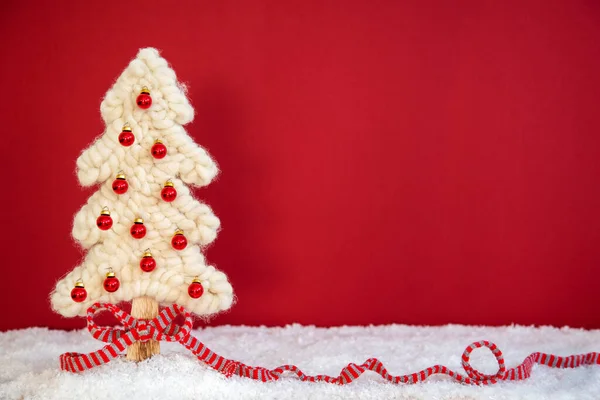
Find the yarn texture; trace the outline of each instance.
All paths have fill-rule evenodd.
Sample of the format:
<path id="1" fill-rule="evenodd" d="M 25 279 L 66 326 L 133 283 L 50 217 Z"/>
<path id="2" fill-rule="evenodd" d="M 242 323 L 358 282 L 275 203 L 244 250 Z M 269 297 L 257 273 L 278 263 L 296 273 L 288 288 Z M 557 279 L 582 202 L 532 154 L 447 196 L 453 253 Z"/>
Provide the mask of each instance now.
<path id="1" fill-rule="evenodd" d="M 216 237 L 220 222 L 209 206 L 193 198 L 187 185 L 199 187 L 208 185 L 218 173 L 218 168 L 205 149 L 195 143 L 182 126 L 193 120 L 194 112 L 185 94 L 185 88 L 179 84 L 174 71 L 155 48 L 140 49 L 136 57 L 118 78 L 101 103 L 101 114 L 107 129 L 77 159 L 77 176 L 82 186 L 99 185 L 99 189 L 75 215 L 72 236 L 87 252 L 84 261 L 59 281 L 51 295 L 51 305 L 54 310 L 66 317 L 83 316 L 93 303 L 102 302 L 115 304 L 142 296 L 152 297 L 164 306 L 177 304 L 197 315 L 209 315 L 229 308 L 233 301 L 233 290 L 225 274 L 206 263 L 200 247 L 212 242 Z M 143 272 L 138 265 L 145 249 L 150 249 L 158 266 L 151 272 Z M 130 189 L 120 196 L 112 191 L 112 182 L 121 170 L 125 175 Z M 104 206 L 109 208 L 113 222 L 112 228 L 105 231 L 98 229 L 96 221 Z M 143 218 L 148 234 L 142 239 L 135 239 L 128 233 L 136 218 Z M 71 291 L 78 279 L 83 281 L 88 295 L 85 301 L 78 303 L 71 299 Z M 121 284 L 117 292 L 109 293 L 103 287 L 103 282 L 110 269 L 115 273 Z M 147 111 L 137 106 L 136 98 L 144 86 L 151 91 L 152 105 Z M 177 229 L 183 230 L 189 244 L 179 252 L 171 247 L 171 239 Z M 169 179 L 177 191 L 177 198 L 171 203 L 163 201 L 160 196 L 161 189 Z M 196 275 L 201 281 L 205 293 L 198 299 L 191 298 L 186 290 Z M 133 145 L 126 147 L 119 144 L 118 137 L 126 123 L 130 126 L 135 137 Z M 168 155 L 162 159 L 153 159 L 150 150 L 157 139 L 168 148 Z"/>

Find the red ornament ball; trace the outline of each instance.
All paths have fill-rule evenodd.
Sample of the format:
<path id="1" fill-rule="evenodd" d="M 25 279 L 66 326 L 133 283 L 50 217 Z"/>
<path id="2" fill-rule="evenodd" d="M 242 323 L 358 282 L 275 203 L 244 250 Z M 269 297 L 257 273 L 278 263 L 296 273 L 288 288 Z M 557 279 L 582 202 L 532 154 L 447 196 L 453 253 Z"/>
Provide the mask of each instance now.
<path id="1" fill-rule="evenodd" d="M 106 274 L 106 278 L 104 281 L 103 285 L 106 291 L 112 293 L 118 290 L 120 286 L 120 281 L 116 278 L 114 273 L 110 272 Z"/>
<path id="2" fill-rule="evenodd" d="M 126 193 L 128 189 L 128 183 L 126 179 L 124 174 L 118 174 L 116 179 L 114 180 L 112 184 L 112 188 L 115 193 L 119 195 Z"/>
<path id="3" fill-rule="evenodd" d="M 152 156 L 157 159 L 161 159 L 165 157 L 167 153 L 167 149 L 166 147 L 161 141 L 157 140 L 153 146 L 152 145 L 151 152 Z"/>
<path id="4" fill-rule="evenodd" d="M 136 100 L 136 104 L 142 109 L 147 109 L 151 107 L 152 103 L 152 98 L 149 91 L 146 87 L 144 87 L 141 92 L 138 96 Z"/>
<path id="5" fill-rule="evenodd" d="M 140 268 L 145 272 L 150 272 L 154 270 L 156 266 L 156 262 L 152 255 L 149 251 L 146 251 L 143 257 L 140 261 Z"/>
<path id="6" fill-rule="evenodd" d="M 166 202 L 171 202 L 175 200 L 177 196 L 177 192 L 175 188 L 173 187 L 173 183 L 169 181 L 164 185 L 164 186 L 162 190 L 161 191 L 161 198 Z"/>
<path id="7" fill-rule="evenodd" d="M 173 237 L 171 243 L 173 248 L 177 250 L 182 250 L 186 248 L 187 244 L 187 240 L 185 236 L 184 237 L 183 232 L 178 230 L 174 236 Z"/>
<path id="8" fill-rule="evenodd" d="M 135 141 L 135 137 L 132 132 L 130 126 L 126 125 L 122 128 L 122 132 L 119 135 L 118 139 L 120 144 L 126 147 L 127 147 L 131 146 L 134 142 Z"/>
<path id="9" fill-rule="evenodd" d="M 105 231 L 110 229 L 113 225 L 113 221 L 111 217 L 110 218 L 110 213 L 108 209 L 102 209 L 101 214 L 97 219 L 96 223 L 98 228 Z"/>
<path id="10" fill-rule="evenodd" d="M 71 292 L 71 296 L 72 300 L 79 303 L 84 301 L 87 297 L 87 292 L 84 287 L 83 283 L 79 282 L 77 282 Z"/>
<path id="11" fill-rule="evenodd" d="M 204 291 L 202 284 L 201 284 L 199 279 L 195 278 L 188 288 L 188 292 L 189 296 L 195 299 L 196 299 L 202 296 Z"/>
<path id="12" fill-rule="evenodd" d="M 131 228 L 130 231 L 131 236 L 137 239 L 142 239 L 146 234 L 146 228 L 141 218 L 137 218 Z"/>

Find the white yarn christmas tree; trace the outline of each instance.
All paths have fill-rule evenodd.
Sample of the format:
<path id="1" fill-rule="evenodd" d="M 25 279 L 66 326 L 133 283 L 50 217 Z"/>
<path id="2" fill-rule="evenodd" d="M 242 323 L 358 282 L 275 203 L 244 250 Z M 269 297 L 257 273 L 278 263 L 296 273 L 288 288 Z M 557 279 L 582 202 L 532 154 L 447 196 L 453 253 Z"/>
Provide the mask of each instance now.
<path id="1" fill-rule="evenodd" d="M 101 104 L 101 114 L 107 129 L 77 160 L 77 175 L 81 184 L 87 186 L 99 184 L 99 189 L 76 214 L 72 234 L 87 252 L 83 262 L 58 282 L 51 296 L 51 303 L 54 310 L 67 317 L 84 316 L 87 308 L 96 302 L 118 303 L 124 301 L 133 301 L 133 316 L 148 317 L 148 315 L 136 315 L 136 300 L 144 298 L 143 308 L 153 308 L 144 314 L 156 314 L 159 305 L 177 304 L 200 316 L 212 314 L 229 308 L 233 300 L 232 288 L 225 274 L 206 264 L 201 248 L 215 239 L 220 222 L 208 206 L 194 199 L 186 185 L 207 186 L 218 173 L 218 168 L 205 150 L 194 143 L 182 126 L 193 119 L 194 112 L 167 61 L 153 47 L 141 50 L 109 90 Z M 102 230 L 96 225 L 103 208 L 109 209 L 113 223 L 110 229 Z M 148 248 L 156 262 L 156 267 L 150 272 L 143 271 L 139 264 Z M 119 173 L 123 173 L 128 184 L 128 190 L 122 194 L 114 193 L 112 184 Z M 142 239 L 133 238 L 129 230 L 138 218 L 142 219 L 147 232 Z M 183 250 L 175 250 L 170 242 L 179 228 L 189 242 Z M 173 202 L 166 202 L 161 197 L 161 191 L 169 180 L 178 194 Z M 123 146 L 118 138 L 127 123 L 136 139 L 130 146 Z M 147 110 L 138 106 L 136 99 L 144 88 L 149 89 L 152 104 Z M 87 296 L 84 301 L 75 301 L 70 294 L 78 281 L 83 283 Z M 166 146 L 167 154 L 163 159 L 154 158 L 150 150 L 158 139 Z M 196 277 L 205 291 L 199 298 L 191 298 L 187 289 Z M 119 281 L 120 287 L 112 293 L 105 289 L 104 282 L 111 271 Z"/>

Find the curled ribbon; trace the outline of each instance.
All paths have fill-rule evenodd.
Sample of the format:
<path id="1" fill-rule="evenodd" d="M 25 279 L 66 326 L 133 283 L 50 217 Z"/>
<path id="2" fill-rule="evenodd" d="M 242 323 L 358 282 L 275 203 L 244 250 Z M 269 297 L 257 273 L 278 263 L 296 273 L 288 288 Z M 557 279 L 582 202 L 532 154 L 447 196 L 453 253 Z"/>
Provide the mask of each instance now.
<path id="1" fill-rule="evenodd" d="M 192 315 L 179 305 L 172 305 L 162 310 L 159 315 L 151 320 L 136 319 L 116 306 L 108 303 L 96 303 L 87 310 L 88 329 L 93 337 L 108 344 L 101 349 L 88 354 L 68 353 L 60 355 L 60 366 L 63 371 L 80 372 L 107 363 L 116 358 L 129 346 L 138 340 L 144 342 L 151 339 L 159 341 L 179 342 L 204 363 L 228 377 L 235 375 L 265 382 L 279 379 L 285 371 L 294 372 L 302 381 L 321 382 L 343 385 L 351 382 L 368 370 L 375 372 L 391 383 L 398 383 L 412 384 L 423 381 L 433 374 L 444 374 L 463 384 L 489 385 L 504 380 L 522 380 L 530 377 L 534 363 L 556 368 L 574 368 L 583 365 L 600 364 L 600 353 L 595 352 L 565 357 L 536 352 L 531 354 L 518 366 L 507 371 L 502 353 L 495 344 L 487 341 L 474 342 L 466 348 L 462 356 L 462 365 L 466 375 L 462 375 L 442 365 L 436 365 L 412 374 L 396 376 L 390 375 L 382 363 L 377 358 L 370 358 L 360 365 L 352 363 L 343 368 L 337 377 L 322 375 L 311 376 L 304 374 L 296 365 L 284 365 L 271 370 L 261 367 L 248 366 L 240 362 L 224 358 L 213 352 L 197 339 L 190 334 L 193 326 Z M 470 355 L 473 350 L 484 346 L 493 353 L 498 364 L 498 371 L 492 375 L 483 374 L 470 365 Z M 100 327 L 93 320 L 95 315 L 102 311 L 109 311 L 122 323 L 124 327 Z M 184 316 L 184 325 L 178 325 L 173 322 L 178 315 Z"/>

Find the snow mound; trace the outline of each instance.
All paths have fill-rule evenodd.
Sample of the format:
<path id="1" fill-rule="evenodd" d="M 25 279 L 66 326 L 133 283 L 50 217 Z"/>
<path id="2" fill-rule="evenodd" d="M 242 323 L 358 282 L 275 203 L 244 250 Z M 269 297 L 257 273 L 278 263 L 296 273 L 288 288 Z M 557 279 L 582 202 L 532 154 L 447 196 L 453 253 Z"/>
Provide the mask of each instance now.
<path id="1" fill-rule="evenodd" d="M 201 364 L 179 344 L 161 342 L 162 354 L 138 364 L 118 360 L 84 373 L 74 374 L 59 371 L 59 354 L 67 351 L 86 352 L 97 350 L 103 344 L 93 339 L 86 330 L 68 332 L 36 328 L 0 332 L 0 399 L 110 399 L 114 400 L 159 399 L 414 399 L 600 399 L 600 365 L 575 369 L 551 369 L 544 366 L 535 366 L 531 378 L 520 382 L 502 382 L 496 385 L 481 387 L 461 385 L 443 376 L 430 377 L 425 383 L 414 385 L 391 385 L 373 372 L 368 372 L 349 385 L 340 386 L 323 383 L 304 383 L 289 374 L 277 382 L 264 383 L 238 377 L 228 378 Z M 400 325 L 322 328 L 294 324 L 281 328 L 230 326 L 211 327 L 193 331 L 194 335 L 219 355 L 249 364 L 272 368 L 286 364 L 295 364 L 308 374 L 337 374 L 349 362 L 361 363 L 369 357 L 378 357 L 393 375 L 410 373 L 439 363 L 461 372 L 460 358 L 466 346 L 475 341 L 485 339 L 496 343 L 503 352 L 508 368 L 515 366 L 531 353 L 537 351 L 565 355 L 599 351 L 600 330 L 542 327 L 538 328 L 518 326 L 492 327 L 450 325 L 439 327 L 421 327 Z M 484 373 L 494 373 L 497 368 L 493 356 L 484 348 L 472 353 L 471 364 Z"/>

